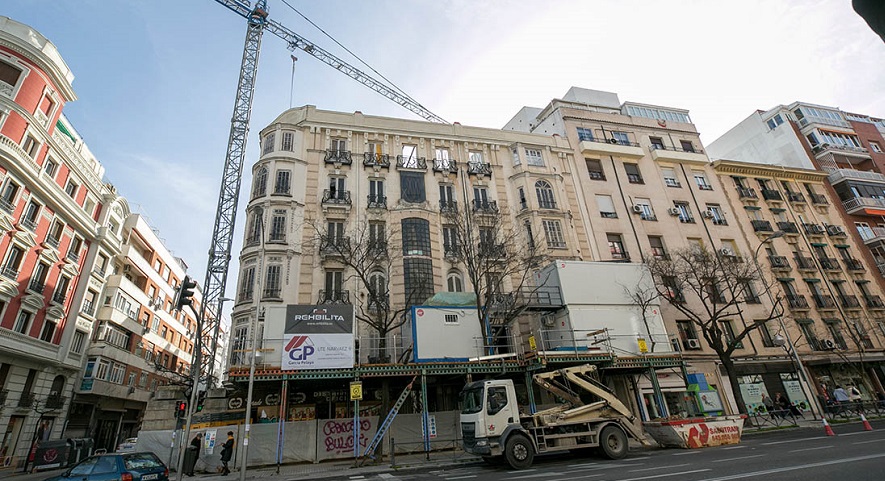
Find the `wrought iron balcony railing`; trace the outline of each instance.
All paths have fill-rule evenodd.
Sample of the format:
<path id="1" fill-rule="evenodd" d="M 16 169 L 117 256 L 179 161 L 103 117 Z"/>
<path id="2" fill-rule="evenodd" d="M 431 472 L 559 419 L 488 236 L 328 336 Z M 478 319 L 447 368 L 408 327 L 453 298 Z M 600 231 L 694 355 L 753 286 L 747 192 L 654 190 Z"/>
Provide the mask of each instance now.
<path id="1" fill-rule="evenodd" d="M 433 162 L 433 166 L 432 168 L 434 172 L 444 172 L 453 173 L 457 174 L 458 170 L 457 162 L 452 159 L 434 159 Z"/>
<path id="2" fill-rule="evenodd" d="M 797 225 L 793 222 L 777 222 L 778 229 L 786 233 L 798 234 L 798 229 Z"/>
<path id="3" fill-rule="evenodd" d="M 819 260 L 823 269 L 828 270 L 841 270 L 841 267 L 837 259 L 833 258 L 825 257 L 821 257 Z"/>
<path id="4" fill-rule="evenodd" d="M 772 269 L 790 269 L 790 265 L 788 259 L 784 256 L 769 256 L 769 260 L 771 264 Z"/>
<path id="5" fill-rule="evenodd" d="M 490 163 L 472 162 L 468 162 L 468 167 L 467 172 L 471 175 L 483 175 L 492 176 L 492 171 Z"/>
<path id="6" fill-rule="evenodd" d="M 794 256 L 794 261 L 796 262 L 797 266 L 800 270 L 815 270 L 816 267 L 812 258 L 798 255 Z"/>
<path id="7" fill-rule="evenodd" d="M 813 298 L 817 307 L 826 309 L 835 308 L 836 306 L 835 302 L 832 296 L 826 295 L 814 294 Z"/>
<path id="8" fill-rule="evenodd" d="M 858 259 L 851 258 L 853 259 L 844 259 L 843 261 L 845 264 L 847 269 L 853 271 L 864 271 L 865 268 L 862 262 Z"/>
<path id="9" fill-rule="evenodd" d="M 387 209 L 387 197 L 382 195 L 371 195 L 371 194 L 367 196 L 367 207 L 371 209 Z"/>
<path id="10" fill-rule="evenodd" d="M 318 304 L 350 304 L 350 297 L 349 290 L 319 290 Z"/>
<path id="11" fill-rule="evenodd" d="M 281 299 L 281 289 L 276 287 L 264 288 L 262 294 L 262 299 Z"/>
<path id="12" fill-rule="evenodd" d="M 59 395 L 49 395 L 46 400 L 45 404 L 46 408 L 51 409 L 62 409 L 66 401 L 66 397 Z"/>
<path id="13" fill-rule="evenodd" d="M 875 309 L 881 309 L 885 308 L 885 304 L 879 295 L 870 295 L 865 297 L 865 302 L 867 307 Z"/>
<path id="14" fill-rule="evenodd" d="M 798 192 L 787 191 L 787 195 L 788 199 L 791 202 L 805 202 L 805 198 L 803 194 Z"/>
<path id="15" fill-rule="evenodd" d="M 780 192 L 776 190 L 772 189 L 762 189 L 761 191 L 762 195 L 765 200 L 771 200 L 782 201 L 783 199 Z"/>
<path id="16" fill-rule="evenodd" d="M 45 284 L 44 283 L 37 280 L 32 280 L 28 285 L 28 289 L 33 292 L 40 294 L 42 294 L 45 288 Z"/>
<path id="17" fill-rule="evenodd" d="M 397 160 L 396 167 L 399 169 L 416 169 L 427 170 L 427 163 L 425 157 L 405 157 L 401 155 L 397 155 Z"/>
<path id="18" fill-rule="evenodd" d="M 350 191 L 345 191 L 325 189 L 323 193 L 322 203 L 327 204 L 332 204 L 349 205 L 352 203 L 351 199 L 351 195 Z"/>
<path id="19" fill-rule="evenodd" d="M 445 213 L 457 213 L 457 202 L 449 200 L 440 200 L 440 212 Z"/>
<path id="20" fill-rule="evenodd" d="M 842 307 L 847 308 L 860 308 L 860 303 L 856 295 L 843 295 L 839 297 Z"/>
<path id="21" fill-rule="evenodd" d="M 389 154 L 383 154 L 371 153 L 367 152 L 362 155 L 364 155 L 363 166 L 381 167 L 390 168 L 390 158 Z"/>
<path id="22" fill-rule="evenodd" d="M 56 249 L 60 248 L 59 247 L 60 243 L 59 239 L 56 238 L 51 236 L 47 236 L 45 240 L 45 244 L 50 247 Z"/>
<path id="23" fill-rule="evenodd" d="M 17 406 L 27 408 L 32 407 L 36 400 L 36 396 L 33 392 L 26 393 L 22 392 L 20 396 Z"/>
<path id="24" fill-rule="evenodd" d="M 808 309 L 809 305 L 804 295 L 786 295 L 787 300 L 789 304 L 790 308 L 797 309 Z"/>
<path id="25" fill-rule="evenodd" d="M 345 165 L 352 165 L 352 157 L 350 151 L 336 150 L 326 150 L 324 160 L 325 163 L 333 163 Z"/>
<path id="26" fill-rule="evenodd" d="M 773 232 L 773 230 L 770 221 L 758 220 L 751 220 L 751 224 L 753 228 L 754 232 Z"/>
<path id="27" fill-rule="evenodd" d="M 745 198 L 757 199 L 758 197 L 754 188 L 747 188 L 738 186 L 736 188 L 740 199 L 747 199 Z"/>
<path id="28" fill-rule="evenodd" d="M 809 193 L 810 196 L 813 204 L 824 205 L 828 205 L 829 203 L 826 196 L 824 195 L 813 193 Z"/>
<path id="29" fill-rule="evenodd" d="M 496 201 L 489 201 L 473 200 L 473 212 L 477 213 L 492 214 L 497 214 L 499 211 L 498 206 Z"/>

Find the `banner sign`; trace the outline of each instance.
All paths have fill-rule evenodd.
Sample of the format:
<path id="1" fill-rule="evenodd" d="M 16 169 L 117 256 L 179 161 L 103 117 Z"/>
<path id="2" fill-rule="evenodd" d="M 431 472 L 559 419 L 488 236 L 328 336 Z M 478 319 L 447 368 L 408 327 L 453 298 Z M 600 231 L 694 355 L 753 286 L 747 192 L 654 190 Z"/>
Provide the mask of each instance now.
<path id="1" fill-rule="evenodd" d="M 340 305 L 288 305 L 286 311 L 285 326 L 281 370 L 298 370 L 352 368 L 354 364 L 353 305 L 348 304 Z"/>

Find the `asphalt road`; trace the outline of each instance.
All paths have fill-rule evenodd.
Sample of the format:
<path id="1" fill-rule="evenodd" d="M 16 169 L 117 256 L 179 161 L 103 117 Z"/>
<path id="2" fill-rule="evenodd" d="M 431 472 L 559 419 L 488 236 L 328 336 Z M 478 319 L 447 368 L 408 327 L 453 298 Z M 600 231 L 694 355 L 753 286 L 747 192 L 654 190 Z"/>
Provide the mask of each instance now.
<path id="1" fill-rule="evenodd" d="M 502 481 L 645 481 L 717 481 L 740 480 L 790 481 L 825 480 L 852 481 L 885 481 L 885 421 L 875 421 L 873 431 L 864 431 L 861 424 L 834 426 L 838 436 L 826 436 L 823 429 L 804 429 L 748 435 L 738 445 L 692 450 L 668 449 L 649 449 L 633 452 L 624 460 L 611 461 L 592 456 L 561 455 L 537 458 L 531 469 L 516 471 L 507 466 L 473 465 L 444 470 L 419 471 L 325 478 L 342 480 L 431 481 L 489 480 Z"/>

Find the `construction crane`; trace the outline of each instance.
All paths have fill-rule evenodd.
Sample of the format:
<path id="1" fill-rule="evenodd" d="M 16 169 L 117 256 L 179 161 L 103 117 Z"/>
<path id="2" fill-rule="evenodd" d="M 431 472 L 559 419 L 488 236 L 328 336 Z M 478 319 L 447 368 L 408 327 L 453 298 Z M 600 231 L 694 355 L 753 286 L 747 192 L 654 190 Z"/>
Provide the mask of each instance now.
<path id="1" fill-rule="evenodd" d="M 194 360 L 195 382 L 199 376 L 213 385 L 213 373 L 221 319 L 221 311 L 228 274 L 238 201 L 259 57 L 262 34 L 266 30 L 286 41 L 289 50 L 299 49 L 341 72 L 432 123 L 448 123 L 404 93 L 390 87 L 302 37 L 286 27 L 268 18 L 266 0 L 258 0 L 253 8 L 246 0 L 214 0 L 247 20 L 247 30 L 220 191 L 205 280 L 203 285 L 202 314 L 197 316 L 199 336 Z"/>

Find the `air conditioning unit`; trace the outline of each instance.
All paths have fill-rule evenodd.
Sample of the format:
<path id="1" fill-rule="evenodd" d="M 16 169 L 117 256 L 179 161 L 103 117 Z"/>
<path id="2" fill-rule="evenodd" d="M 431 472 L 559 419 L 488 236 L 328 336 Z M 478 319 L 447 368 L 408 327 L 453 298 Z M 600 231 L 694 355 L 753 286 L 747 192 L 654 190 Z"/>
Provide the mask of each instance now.
<path id="1" fill-rule="evenodd" d="M 714 215 L 712 211 L 707 210 L 702 212 L 702 214 L 704 218 L 710 219 L 714 218 Z"/>
<path id="2" fill-rule="evenodd" d="M 688 349 L 701 349 L 701 345 L 700 340 L 696 339 L 688 339 L 687 342 Z"/>
<path id="3" fill-rule="evenodd" d="M 631 208 L 634 213 L 641 214 L 643 211 L 643 209 L 641 205 L 635 205 Z"/>
<path id="4" fill-rule="evenodd" d="M 607 141 L 611 144 L 617 144 L 619 143 L 618 139 L 614 138 L 612 138 Z"/>
<path id="5" fill-rule="evenodd" d="M 822 341 L 822 342 L 826 349 L 833 350 L 837 349 L 837 344 L 831 339 L 826 339 Z"/>
<path id="6" fill-rule="evenodd" d="M 733 256 L 735 255 L 733 251 L 730 248 L 724 247 L 719 250 L 719 251 L 721 255 L 726 256 Z"/>
<path id="7" fill-rule="evenodd" d="M 667 211 L 669 215 L 674 216 L 679 216 L 680 214 L 680 210 L 677 208 L 669 208 Z"/>

